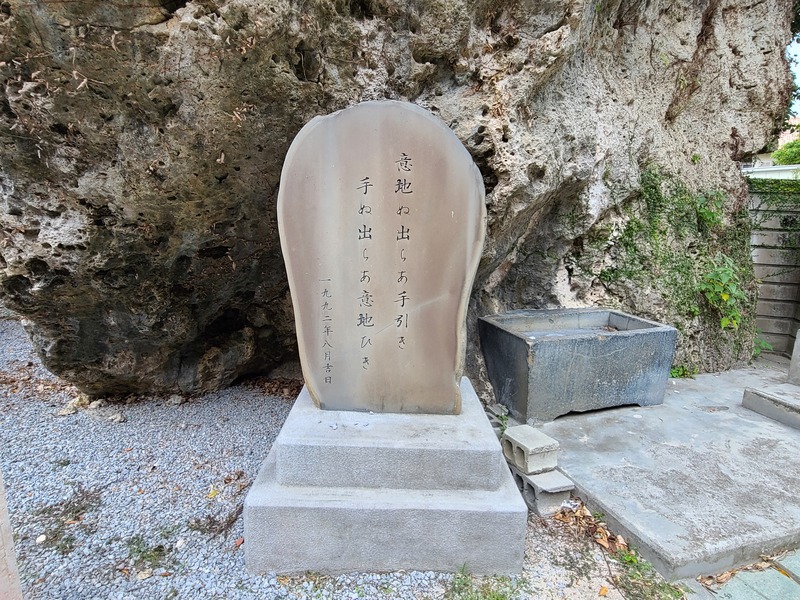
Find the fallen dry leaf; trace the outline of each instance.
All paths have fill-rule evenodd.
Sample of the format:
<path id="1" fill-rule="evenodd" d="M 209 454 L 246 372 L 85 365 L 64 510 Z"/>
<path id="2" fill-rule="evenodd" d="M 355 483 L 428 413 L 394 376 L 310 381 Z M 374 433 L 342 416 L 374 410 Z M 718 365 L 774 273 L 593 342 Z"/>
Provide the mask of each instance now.
<path id="1" fill-rule="evenodd" d="M 219 490 L 212 484 L 208 493 L 206 496 L 208 499 L 212 499 L 216 497 L 219 493 Z"/>
<path id="2" fill-rule="evenodd" d="M 774 567 L 778 572 L 787 577 L 792 578 L 792 575 L 788 572 L 783 569 L 779 566 L 778 565 L 774 565 Z"/>
<path id="3" fill-rule="evenodd" d="M 244 539 L 245 538 L 241 537 L 234 541 L 234 548 L 237 549 L 244 543 Z"/>
<path id="4" fill-rule="evenodd" d="M 607 525 L 603 522 L 597 520 L 582 502 L 575 508 L 562 508 L 553 518 L 569 525 L 579 534 L 586 535 L 592 539 L 607 551 L 612 554 L 628 548 L 627 542 L 622 536 L 618 536 L 608 530 Z"/>
<path id="5" fill-rule="evenodd" d="M 226 475 L 224 479 L 224 484 L 229 484 L 234 481 L 239 480 L 244 477 L 245 473 L 241 470 L 236 470 L 232 473 Z"/>
<path id="6" fill-rule="evenodd" d="M 716 576 L 715 579 L 718 584 L 722 584 L 728 581 L 733 577 L 734 573 L 734 572 L 730 571 L 726 571 Z"/>
<path id="7" fill-rule="evenodd" d="M 609 591 L 608 587 L 604 586 L 602 586 L 599 591 L 598 594 L 599 596 L 603 597 L 607 596 Z"/>

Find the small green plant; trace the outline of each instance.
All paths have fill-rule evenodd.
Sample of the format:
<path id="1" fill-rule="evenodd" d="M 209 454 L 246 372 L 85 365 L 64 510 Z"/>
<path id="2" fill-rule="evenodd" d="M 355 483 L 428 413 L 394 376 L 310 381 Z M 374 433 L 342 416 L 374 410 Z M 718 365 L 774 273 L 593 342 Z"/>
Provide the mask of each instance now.
<path id="1" fill-rule="evenodd" d="M 699 221 L 701 225 L 709 229 L 722 224 L 723 218 L 724 195 L 720 192 L 711 192 L 713 193 L 702 194 L 698 195 L 695 200 L 695 206 Z"/>
<path id="2" fill-rule="evenodd" d="M 95 521 L 84 518 L 100 504 L 100 491 L 86 489 L 79 485 L 74 485 L 73 495 L 68 499 L 60 503 L 42 508 L 37 511 L 37 517 L 45 522 L 46 545 L 54 548 L 63 555 L 69 555 L 79 543 L 77 532 L 92 533 L 95 529 Z"/>
<path id="3" fill-rule="evenodd" d="M 130 559 L 135 566 L 140 569 L 145 567 L 154 568 L 161 566 L 163 564 L 168 552 L 167 548 L 163 544 L 159 544 L 152 546 L 148 545 L 142 535 L 136 535 L 129 539 L 127 543 Z"/>
<path id="4" fill-rule="evenodd" d="M 772 345 L 761 337 L 760 338 L 761 331 L 757 329 L 757 334 L 754 340 L 754 346 L 752 356 L 754 358 L 758 358 L 762 352 L 772 352 L 774 348 Z"/>
<path id="5" fill-rule="evenodd" d="M 639 556 L 634 548 L 626 550 L 621 550 L 613 555 L 621 567 L 621 573 L 615 577 L 615 583 L 626 599 L 633 600 L 682 600 L 686 598 L 686 590 L 679 586 L 668 583 L 658 574 L 650 563 Z"/>
<path id="6" fill-rule="evenodd" d="M 518 595 L 520 590 L 512 580 L 506 577 L 483 577 L 478 581 L 472 576 L 464 565 L 459 572 L 455 574 L 451 583 L 444 596 L 445 600 L 510 600 Z"/>
<path id="7" fill-rule="evenodd" d="M 673 365 L 670 369 L 670 377 L 675 378 L 689 378 L 693 379 L 698 372 L 697 368 L 684 365 Z"/>
<path id="8" fill-rule="evenodd" d="M 695 153 L 691 154 L 691 159 L 690 159 L 693 164 L 698 164 L 702 159 L 702 158 L 699 154 Z"/>
<path id="9" fill-rule="evenodd" d="M 497 418 L 500 423 L 500 430 L 501 434 L 505 432 L 505 431 L 508 427 L 509 417 L 508 415 L 499 415 Z"/>
<path id="10" fill-rule="evenodd" d="M 723 253 L 718 253 L 710 262 L 710 269 L 702 278 L 697 288 L 706 298 L 709 304 L 721 314 L 720 325 L 723 329 L 729 328 L 737 331 L 742 319 L 740 308 L 741 304 L 747 302 L 747 297 L 742 289 L 736 266 L 732 259 Z"/>

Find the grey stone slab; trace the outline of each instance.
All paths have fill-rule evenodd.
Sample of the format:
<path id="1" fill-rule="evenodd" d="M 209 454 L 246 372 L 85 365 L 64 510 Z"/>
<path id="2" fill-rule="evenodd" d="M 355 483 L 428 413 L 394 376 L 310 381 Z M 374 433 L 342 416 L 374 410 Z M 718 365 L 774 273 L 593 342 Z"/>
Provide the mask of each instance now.
<path id="1" fill-rule="evenodd" d="M 458 415 L 418 415 L 321 410 L 315 406 L 306 388 L 302 391 L 275 442 L 278 462 L 276 472 L 278 482 L 285 485 L 406 488 L 417 489 L 496 489 L 501 485 L 505 464 L 500 446 L 469 379 L 465 377 L 461 380 L 462 412 Z"/>
<path id="2" fill-rule="evenodd" d="M 460 406 L 458 383 L 463 370 L 466 308 L 485 233 L 484 181 L 468 152 L 442 119 L 410 103 L 388 101 L 366 102 L 309 122 L 295 138 L 284 162 L 277 208 L 281 242 L 293 303 L 303 375 L 313 400 L 324 409 L 390 412 L 455 414 Z"/>
<path id="3" fill-rule="evenodd" d="M 565 417 L 541 427 L 543 431 L 560 442 L 559 468 L 575 483 L 577 494 L 594 509 L 604 513 L 611 528 L 625 536 L 666 578 L 677 579 L 718 572 L 757 561 L 760 556 L 800 546 L 800 471 L 797 460 L 800 432 L 742 407 L 740 401 L 744 387 L 760 388 L 785 382 L 785 371 L 749 368 L 716 375 L 700 375 L 695 379 L 672 380 L 662 405 L 647 407 L 628 407 Z"/>
<path id="4" fill-rule="evenodd" d="M 796 429 L 800 429 L 800 387 L 790 383 L 770 386 L 763 389 L 746 388 L 743 394 L 742 403 L 744 407 Z"/>
<path id="5" fill-rule="evenodd" d="M 800 600 L 800 585 L 792 579 L 773 569 L 769 569 L 762 571 L 743 571 L 738 573 L 717 591 L 716 597 L 722 600 Z"/>
<path id="6" fill-rule="evenodd" d="M 481 345 L 488 372 L 497 400 L 508 407 L 515 418 L 531 424 L 548 421 L 573 411 L 582 412 L 626 404 L 653 405 L 661 402 L 666 386 L 675 345 L 676 332 L 674 328 L 616 311 L 601 309 L 555 309 L 551 310 L 518 310 L 479 318 Z"/>
<path id="7" fill-rule="evenodd" d="M 537 493 L 543 492 L 552 494 L 562 492 L 571 492 L 574 488 L 573 482 L 559 471 L 556 470 L 548 472 L 526 476 L 527 481 L 533 486 Z"/>

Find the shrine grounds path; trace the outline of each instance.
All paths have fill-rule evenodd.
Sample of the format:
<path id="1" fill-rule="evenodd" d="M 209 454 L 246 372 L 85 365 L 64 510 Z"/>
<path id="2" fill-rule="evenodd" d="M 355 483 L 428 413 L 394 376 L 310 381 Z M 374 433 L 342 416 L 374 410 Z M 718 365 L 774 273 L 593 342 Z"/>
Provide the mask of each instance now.
<path id="1" fill-rule="evenodd" d="M 131 397 L 91 404 L 73 402 L 79 392 L 48 373 L 38 361 L 18 320 L 0 320 L 0 460 L 25 599 L 248 599 L 297 598 L 438 599 L 453 591 L 453 575 L 428 572 L 354 573 L 336 577 L 309 574 L 299 577 L 254 577 L 245 572 L 241 510 L 244 497 L 292 405 L 299 383 L 289 378 L 255 379 L 216 393 L 192 397 Z M 490 585 L 506 590 L 506 598 L 566 599 L 622 598 L 609 579 L 619 568 L 599 551 L 599 547 L 556 520 L 529 519 L 524 574 L 511 580 L 490 579 Z"/>

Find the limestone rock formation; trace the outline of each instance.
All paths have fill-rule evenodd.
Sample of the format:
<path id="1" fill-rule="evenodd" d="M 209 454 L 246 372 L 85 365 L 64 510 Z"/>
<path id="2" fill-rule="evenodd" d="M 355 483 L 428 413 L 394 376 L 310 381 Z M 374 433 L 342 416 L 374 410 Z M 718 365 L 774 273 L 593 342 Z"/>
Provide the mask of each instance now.
<path id="1" fill-rule="evenodd" d="M 748 358 L 753 332 L 748 300 L 741 300 L 739 329 L 720 328 L 721 314 L 696 288 L 718 263 L 730 266 L 751 295 L 754 280 L 747 259 L 747 224 L 741 213 L 747 193 L 734 161 L 763 147 L 783 118 L 791 85 L 783 52 L 790 39 L 791 3 L 773 0 L 753 4 L 739 0 L 597 0 L 525 1 L 451 0 L 144 0 L 51 2 L 4 0 L 0 10 L 0 301 L 25 316 L 27 328 L 47 367 L 90 393 L 215 389 L 242 375 L 267 369 L 295 352 L 293 322 L 275 221 L 275 201 L 281 165 L 292 138 L 308 119 L 369 99 L 408 99 L 440 115 L 467 147 L 482 171 L 487 192 L 488 238 L 471 302 L 469 372 L 480 379 L 481 363 L 474 332 L 476 315 L 514 308 L 606 304 L 680 327 L 678 362 L 707 370 L 727 367 Z"/>

